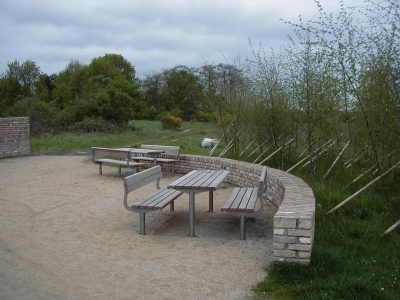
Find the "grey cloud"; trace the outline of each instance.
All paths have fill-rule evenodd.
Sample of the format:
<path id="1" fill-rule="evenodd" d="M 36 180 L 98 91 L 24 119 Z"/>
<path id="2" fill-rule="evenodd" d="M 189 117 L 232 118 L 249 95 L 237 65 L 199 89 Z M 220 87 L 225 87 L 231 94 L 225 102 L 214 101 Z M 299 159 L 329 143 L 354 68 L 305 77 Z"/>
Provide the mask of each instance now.
<path id="1" fill-rule="evenodd" d="M 0 31 L 0 73 L 4 71 L 8 61 L 18 60 L 23 61 L 29 59 L 37 62 L 43 72 L 52 73 L 61 71 L 71 59 L 87 63 L 93 58 L 109 53 L 121 54 L 135 66 L 138 76 L 180 64 L 191 66 L 199 66 L 205 61 L 218 63 L 227 61 L 231 63 L 238 56 L 245 56 L 252 52 L 248 43 L 249 37 L 255 45 L 261 42 L 266 49 L 276 48 L 287 42 L 287 34 L 293 30 L 278 19 L 281 18 L 296 21 L 299 14 L 305 14 L 308 19 L 318 13 L 313 0 L 287 0 L 275 1 L 253 0 L 155 0 L 151 1 L 125 0 L 114 1 L 104 0 L 19 0 L 0 0 L 0 25 L 8 30 Z M 322 0 L 322 4 L 333 2 L 330 0 Z M 359 2 L 363 0 L 349 0 L 349 2 Z"/>

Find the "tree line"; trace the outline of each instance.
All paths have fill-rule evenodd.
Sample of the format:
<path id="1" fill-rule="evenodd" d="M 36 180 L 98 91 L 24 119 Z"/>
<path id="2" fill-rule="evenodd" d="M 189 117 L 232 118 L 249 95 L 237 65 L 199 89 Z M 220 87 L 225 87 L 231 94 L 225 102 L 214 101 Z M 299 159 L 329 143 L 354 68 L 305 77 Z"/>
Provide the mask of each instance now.
<path id="1" fill-rule="evenodd" d="M 59 73 L 50 75 L 42 73 L 36 63 L 30 60 L 21 63 L 17 61 L 9 62 L 5 71 L 0 78 L 0 117 L 15 116 L 27 116 L 31 118 L 32 132 L 89 131 L 115 131 L 128 129 L 129 120 L 142 119 L 158 119 L 167 114 L 185 121 L 209 121 L 217 124 L 226 143 L 231 145 L 229 149 L 231 157 L 238 158 L 247 144 L 257 146 L 265 157 L 277 151 L 271 162 L 282 169 L 290 156 L 294 157 L 304 150 L 310 158 L 310 174 L 314 174 L 317 164 L 316 159 L 325 145 L 331 140 L 336 141 L 339 148 L 349 140 L 352 159 L 362 156 L 366 163 L 376 163 L 379 169 L 397 160 L 399 151 L 400 65 L 399 3 L 393 0 L 378 1 L 367 0 L 363 7 L 347 7 L 340 1 L 340 13 L 335 17 L 324 10 L 320 3 L 316 1 L 320 17 L 316 20 L 305 22 L 300 18 L 297 23 L 285 22 L 294 29 L 288 44 L 281 47 L 279 53 L 272 51 L 269 56 L 260 44 L 257 48 L 249 41 L 253 55 L 242 60 L 238 59 L 231 63 L 205 64 L 198 68 L 179 66 L 150 74 L 141 79 L 137 78 L 134 66 L 121 55 L 109 54 L 95 58 L 88 64 L 73 60 Z"/>

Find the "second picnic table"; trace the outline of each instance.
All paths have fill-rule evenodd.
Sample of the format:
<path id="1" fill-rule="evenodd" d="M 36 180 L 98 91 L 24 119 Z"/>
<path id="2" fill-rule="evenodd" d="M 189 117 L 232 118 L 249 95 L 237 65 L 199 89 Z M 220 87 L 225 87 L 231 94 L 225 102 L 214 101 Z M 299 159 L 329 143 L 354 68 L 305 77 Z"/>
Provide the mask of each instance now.
<path id="1" fill-rule="evenodd" d="M 116 150 L 121 150 L 130 151 L 131 153 L 144 154 L 148 155 L 152 155 L 154 159 L 154 165 L 152 166 L 156 166 L 157 164 L 157 156 L 165 152 L 164 150 L 143 149 L 141 148 L 116 148 Z"/>
<path id="2" fill-rule="evenodd" d="M 229 174 L 229 171 L 223 170 L 194 170 L 173 182 L 166 187 L 170 188 L 190 194 L 189 195 L 189 237 L 195 237 L 195 194 L 209 191 L 209 211 L 212 212 L 213 210 L 213 193 Z"/>

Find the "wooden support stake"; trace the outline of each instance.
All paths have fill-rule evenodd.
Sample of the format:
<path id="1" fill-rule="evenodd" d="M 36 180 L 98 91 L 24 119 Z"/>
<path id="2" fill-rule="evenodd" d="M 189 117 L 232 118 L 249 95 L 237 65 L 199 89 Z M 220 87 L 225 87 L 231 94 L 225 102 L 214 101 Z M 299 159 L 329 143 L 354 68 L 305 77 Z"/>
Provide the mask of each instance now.
<path id="1" fill-rule="evenodd" d="M 264 153 L 270 149 L 271 145 L 265 149 L 253 162 L 254 165 L 255 163 Z"/>
<path id="2" fill-rule="evenodd" d="M 270 140 L 267 140 L 264 142 L 250 153 L 246 158 L 248 158 L 256 151 L 261 147 L 268 141 Z"/>
<path id="3" fill-rule="evenodd" d="M 293 166 L 286 171 L 287 172 L 289 172 L 304 161 L 308 158 L 307 156 L 305 157 L 301 160 L 298 162 Z M 316 151 L 318 151 L 328 143 L 332 141 L 332 139 L 330 139 L 330 140 L 318 148 Z"/>
<path id="4" fill-rule="evenodd" d="M 377 164 L 374 164 L 373 166 L 368 169 L 363 173 L 361 174 L 347 185 L 346 188 L 347 188 L 352 184 L 354 183 L 361 178 L 366 174 L 373 170 L 373 169 L 377 167 Z M 393 151 L 387 155 L 386 158 L 383 159 L 382 162 L 387 158 L 391 156 L 395 151 Z M 375 171 L 373 174 L 374 174 L 377 172 Z"/>
<path id="5" fill-rule="evenodd" d="M 255 140 L 253 139 L 246 147 L 240 154 L 239 157 L 243 155 L 246 150 L 253 144 Z"/>
<path id="6" fill-rule="evenodd" d="M 265 159 L 258 164 L 260 165 L 264 163 L 264 162 L 268 160 L 272 157 L 278 152 L 282 149 L 284 148 L 294 140 L 294 138 L 291 139 L 291 140 L 279 148 L 271 154 Z"/>
<path id="7" fill-rule="evenodd" d="M 352 161 L 351 160 L 345 163 L 346 166 L 347 164 L 346 168 L 348 168 L 354 163 L 358 161 L 364 154 L 363 152 L 362 154 L 357 157 L 357 158 Z"/>
<path id="8" fill-rule="evenodd" d="M 306 148 L 301 152 L 303 153 L 299 153 L 301 154 L 298 156 L 298 159 L 299 157 L 300 159 L 307 150 L 307 148 Z"/>
<path id="9" fill-rule="evenodd" d="M 314 162 L 320 155 L 324 153 L 337 142 L 335 141 L 334 141 L 323 150 L 316 155 L 301 167 L 302 168 L 306 166 L 312 162 Z"/>
<path id="10" fill-rule="evenodd" d="M 328 212 L 328 214 L 334 211 L 342 206 L 354 198 L 362 192 L 378 181 L 383 177 L 389 173 L 394 169 L 400 165 L 400 161 L 397 163 L 384 173 L 379 176 L 372 181 L 361 189 L 349 197 L 334 208 Z"/>
<path id="11" fill-rule="evenodd" d="M 383 235 L 387 234 L 391 232 L 400 225 L 400 220 L 398 221 L 394 224 L 381 235 Z"/>
<path id="12" fill-rule="evenodd" d="M 209 156 L 211 156 L 214 152 L 219 144 L 221 140 L 224 136 L 224 133 L 222 136 L 210 151 Z"/>
<path id="13" fill-rule="evenodd" d="M 214 145 L 214 146 L 210 151 L 209 156 L 211 156 L 213 154 L 217 147 L 220 142 L 225 135 L 225 134 L 224 132 L 222 136 L 218 141 L 216 145 Z M 230 122 L 230 123 L 227 129 L 228 132 L 230 128 L 232 126 L 234 121 L 235 121 L 236 117 Z"/>
<path id="14" fill-rule="evenodd" d="M 224 155 L 235 143 L 235 139 L 240 140 L 244 134 L 245 135 L 247 132 L 247 131 L 242 134 L 242 135 L 238 137 L 238 136 L 240 132 L 241 131 L 239 131 L 226 147 L 220 154 L 218 157 L 222 157 L 222 155 Z"/>
<path id="15" fill-rule="evenodd" d="M 324 180 L 326 177 L 332 169 L 337 162 L 340 157 L 341 157 L 348 145 L 349 145 L 350 141 L 348 141 L 339 154 L 331 166 L 323 177 Z"/>

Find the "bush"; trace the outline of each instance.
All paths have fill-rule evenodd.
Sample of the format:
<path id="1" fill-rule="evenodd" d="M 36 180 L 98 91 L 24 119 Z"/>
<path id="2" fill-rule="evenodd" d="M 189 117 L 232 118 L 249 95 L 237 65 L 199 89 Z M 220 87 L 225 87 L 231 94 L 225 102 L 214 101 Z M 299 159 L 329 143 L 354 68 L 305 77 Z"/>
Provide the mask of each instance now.
<path id="1" fill-rule="evenodd" d="M 70 126 L 69 126 L 68 130 L 72 132 L 85 133 L 94 133 L 98 132 L 109 133 L 118 133 L 123 131 L 127 129 L 126 127 L 119 127 L 110 122 L 107 121 L 101 118 L 86 118 L 82 121 L 76 123 Z"/>
<path id="2" fill-rule="evenodd" d="M 50 103 L 45 102 L 33 97 L 19 99 L 15 104 L 9 111 L 10 116 L 26 116 L 30 117 L 30 128 L 32 134 L 45 132 L 52 132 L 50 133 L 58 132 L 59 129 L 57 125 L 54 121 L 57 113 L 57 109 Z"/>
<path id="3" fill-rule="evenodd" d="M 182 123 L 182 119 L 178 117 L 175 117 L 169 114 L 166 114 L 161 117 L 161 120 L 163 129 L 176 129 L 180 128 Z"/>

